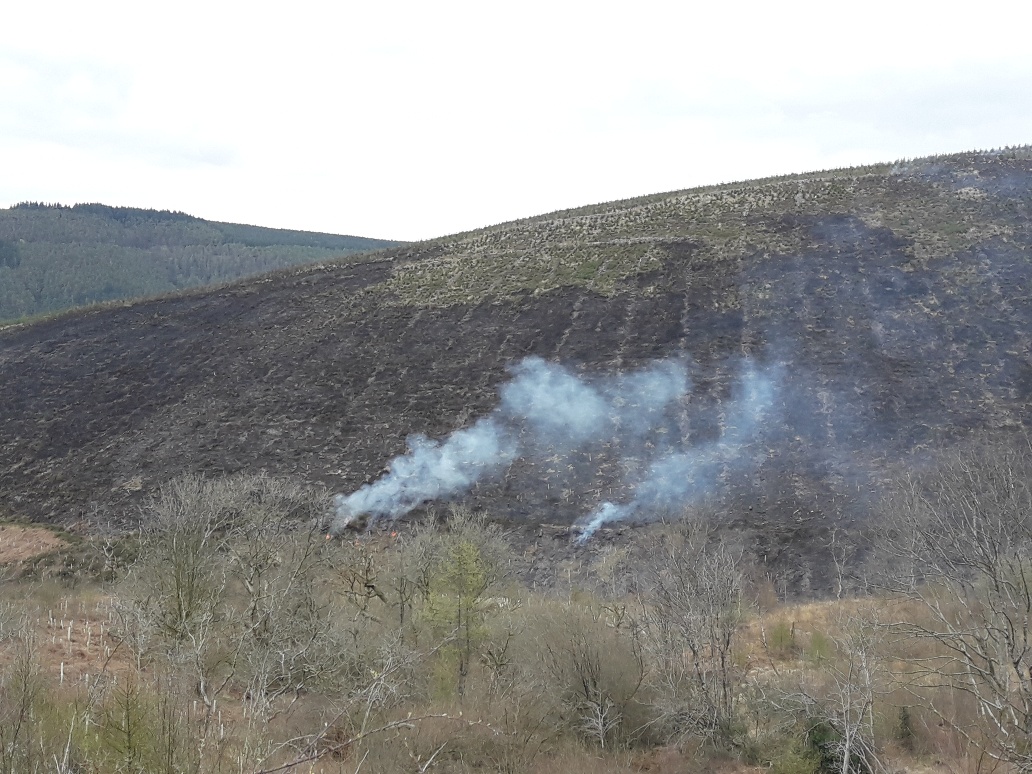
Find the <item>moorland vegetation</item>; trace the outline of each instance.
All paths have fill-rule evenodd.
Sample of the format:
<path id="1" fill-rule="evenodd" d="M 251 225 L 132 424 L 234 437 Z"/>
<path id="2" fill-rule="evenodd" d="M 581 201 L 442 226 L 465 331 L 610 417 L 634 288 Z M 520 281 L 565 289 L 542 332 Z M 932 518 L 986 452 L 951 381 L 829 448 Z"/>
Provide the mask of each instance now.
<path id="1" fill-rule="evenodd" d="M 785 599 L 755 557 L 707 510 L 629 533 L 556 566 L 552 584 L 529 586 L 519 573 L 529 547 L 485 516 L 457 506 L 411 525 L 386 524 L 365 533 L 325 534 L 326 496 L 321 490 L 263 476 L 179 479 L 168 484 L 147 504 L 146 530 L 78 542 L 7 566 L 0 636 L 0 770 L 7 772 L 520 772 L 747 771 L 762 767 L 778 774 L 878 774 L 899 770 L 1029 771 L 1032 704 L 1032 454 L 1027 441 L 993 439 L 944 456 L 934 470 L 899 480 L 869 528 L 873 549 L 865 563 L 842 567 L 838 593 L 821 600 Z"/>

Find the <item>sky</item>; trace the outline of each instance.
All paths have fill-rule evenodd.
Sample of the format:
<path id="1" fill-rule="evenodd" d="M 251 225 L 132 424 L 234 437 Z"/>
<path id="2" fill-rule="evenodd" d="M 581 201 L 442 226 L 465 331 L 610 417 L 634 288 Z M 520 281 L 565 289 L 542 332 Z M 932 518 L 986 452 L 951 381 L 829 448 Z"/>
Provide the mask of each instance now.
<path id="1" fill-rule="evenodd" d="M 175 3 L 56 0 L 5 7 L 0 51 L 0 208 L 22 201 L 87 202 L 182 211 L 211 220 L 405 240 L 431 238 L 564 208 L 716 183 L 934 154 L 1032 143 L 1032 3 L 991 0 L 973 4 L 869 0 L 863 3 L 606 0 L 502 3 L 403 0 L 269 3 L 182 0 Z"/>

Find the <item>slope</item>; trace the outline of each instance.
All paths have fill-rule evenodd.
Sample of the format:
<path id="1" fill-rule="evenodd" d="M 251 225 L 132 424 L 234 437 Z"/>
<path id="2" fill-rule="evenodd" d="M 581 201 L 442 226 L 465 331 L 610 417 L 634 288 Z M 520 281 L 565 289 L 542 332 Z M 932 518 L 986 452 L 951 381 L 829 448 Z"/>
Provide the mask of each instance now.
<path id="1" fill-rule="evenodd" d="M 1020 149 L 935 158 L 672 193 L 549 215 L 384 252 L 360 263 L 339 262 L 283 272 L 208 291 L 83 312 L 0 333 L 0 372 L 6 391 L 0 414 L 0 509 L 48 523 L 134 519 L 137 505 L 167 479 L 190 471 L 213 475 L 258 470 L 319 482 L 346 493 L 377 477 L 414 432 L 439 438 L 490 411 L 511 365 L 532 354 L 589 373 L 626 372 L 662 357 L 688 362 L 695 386 L 675 429 L 689 439 L 719 438 L 742 359 L 783 373 L 773 414 L 742 452 L 751 464 L 720 470 L 716 502 L 732 523 L 752 532 L 757 552 L 801 589 L 828 587 L 829 546 L 838 530 L 851 530 L 871 512 L 884 482 L 974 431 L 1018 432 L 1032 422 L 1032 233 L 1032 152 Z M 516 461 L 501 477 L 475 485 L 466 501 L 516 524 L 570 523 L 606 500 L 620 501 L 634 484 L 633 459 L 609 447 L 560 458 Z"/>

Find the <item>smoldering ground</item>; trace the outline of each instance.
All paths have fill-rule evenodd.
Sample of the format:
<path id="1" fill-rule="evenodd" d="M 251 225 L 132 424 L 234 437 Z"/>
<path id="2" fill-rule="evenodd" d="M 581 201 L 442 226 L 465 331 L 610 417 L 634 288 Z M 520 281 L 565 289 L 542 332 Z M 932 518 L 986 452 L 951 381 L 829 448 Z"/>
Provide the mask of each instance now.
<path id="1" fill-rule="evenodd" d="M 485 504 L 501 519 L 574 524 L 586 535 L 610 521 L 641 521 L 673 515 L 715 499 L 755 520 L 851 521 L 868 513 L 900 467 L 912 466 L 970 428 L 1004 428 L 1021 423 L 1021 406 L 1007 396 L 1027 394 L 1029 368 L 1009 353 L 1026 351 L 1031 306 L 1013 297 L 1032 286 L 1032 265 L 1017 247 L 995 240 L 939 259 L 933 268 L 902 270 L 904 245 L 884 229 L 873 229 L 854 219 L 840 218 L 813 223 L 814 249 L 791 256 L 772 257 L 743 266 L 738 278 L 744 295 L 776 288 L 788 301 L 744 318 L 739 336 L 761 343 L 778 342 L 777 355 L 695 362 L 687 358 L 659 360 L 621 374 L 581 370 L 531 357 L 512 366 L 493 410 L 445 437 L 410 436 L 407 451 L 391 460 L 388 474 L 348 495 L 338 495 L 333 528 L 339 530 L 355 519 L 395 519 L 427 503 L 467 497 Z M 957 309 L 951 276 L 971 275 L 973 303 Z"/>
<path id="2" fill-rule="evenodd" d="M 939 175 L 933 163 L 895 174 L 886 185 L 920 193 L 914 222 L 953 220 L 966 229 L 950 240 L 931 241 L 922 229 L 849 211 L 798 211 L 765 216 L 764 228 L 790 236 L 785 253 L 763 250 L 742 258 L 720 297 L 722 315 L 702 314 L 707 286 L 685 267 L 693 247 L 671 247 L 667 263 L 641 282 L 667 288 L 667 325 L 649 328 L 651 351 L 693 352 L 698 359 L 661 360 L 621 375 L 590 373 L 532 358 L 513 367 L 495 409 L 445 438 L 413 437 L 382 479 L 338 499 L 337 528 L 355 515 L 391 520 L 427 502 L 461 497 L 490 508 L 502 520 L 571 523 L 587 529 L 615 518 L 642 520 L 723 496 L 729 519 L 744 511 L 753 521 L 852 519 L 868 513 L 891 478 L 970 433 L 1027 427 L 1032 389 L 1028 331 L 1032 328 L 1032 249 L 1022 228 L 984 233 L 968 226 L 993 220 L 1004 205 L 1015 224 L 1027 224 L 1030 201 L 1028 172 L 996 168 L 987 161 L 963 174 Z M 729 351 L 760 353 L 753 361 L 726 357 Z M 763 400 L 746 400 L 750 382 L 770 388 L 753 392 Z M 636 378 L 656 386 L 651 393 L 631 384 Z M 625 357 L 637 350 L 625 342 L 620 347 Z M 583 348 L 570 357 L 592 360 Z"/>
<path id="3" fill-rule="evenodd" d="M 500 388 L 498 405 L 489 414 L 437 441 L 418 434 L 408 438 L 408 452 L 391 461 L 387 475 L 349 495 L 337 495 L 333 530 L 343 529 L 356 518 L 395 519 L 427 502 L 460 497 L 479 483 L 498 479 L 518 461 L 556 474 L 557 485 L 575 488 L 587 478 L 618 478 L 617 491 L 625 493 L 626 501 L 600 503 L 581 518 L 581 534 L 586 537 L 610 520 L 642 520 L 674 512 L 706 499 L 718 491 L 730 470 L 746 468 L 753 457 L 743 454 L 744 446 L 759 435 L 764 419 L 773 411 L 781 369 L 745 360 L 735 366 L 736 375 L 730 396 L 706 406 L 692 406 L 694 387 L 688 360 L 658 360 L 632 372 L 613 374 L 580 374 L 570 367 L 531 356 L 510 367 L 510 380 Z M 714 414 L 707 423 L 693 422 L 692 412 L 705 410 Z M 584 461 L 598 460 L 598 467 L 585 476 Z M 591 502 L 590 490 L 579 500 Z"/>

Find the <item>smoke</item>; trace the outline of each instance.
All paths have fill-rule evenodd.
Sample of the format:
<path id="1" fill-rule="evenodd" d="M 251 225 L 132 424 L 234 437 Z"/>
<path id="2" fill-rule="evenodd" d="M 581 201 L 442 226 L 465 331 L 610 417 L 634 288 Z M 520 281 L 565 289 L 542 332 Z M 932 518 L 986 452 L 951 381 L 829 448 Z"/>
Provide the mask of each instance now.
<path id="1" fill-rule="evenodd" d="M 478 420 L 471 428 L 457 430 L 443 442 L 437 442 L 417 433 L 408 439 L 409 452 L 391 462 L 390 473 L 373 484 L 364 486 L 348 497 L 337 495 L 334 499 L 336 510 L 334 528 L 339 529 L 347 525 L 355 516 L 365 514 L 395 518 L 428 501 L 450 497 L 466 491 L 482 478 L 507 467 L 518 453 L 514 439 L 492 417 Z"/>
<path id="2" fill-rule="evenodd" d="M 609 415 L 609 404 L 598 389 L 591 386 L 563 367 L 548 363 L 540 358 L 532 357 L 524 360 L 509 370 L 515 378 L 502 387 L 499 413 L 508 420 L 525 424 L 534 443 L 554 447 L 574 447 L 596 436 Z"/>
<path id="3" fill-rule="evenodd" d="M 584 543 L 604 524 L 615 521 L 638 520 L 674 513 L 701 502 L 716 491 L 719 477 L 729 468 L 741 469 L 749 464 L 749 456 L 743 453 L 745 445 L 755 438 L 764 418 L 771 410 L 775 394 L 776 372 L 763 373 L 749 365 L 740 378 L 737 394 L 726 409 L 725 428 L 718 440 L 702 443 L 658 457 L 651 464 L 645 476 L 634 488 L 631 501 L 621 505 L 605 501 L 577 526 L 580 532 L 577 542 Z"/>
<path id="4" fill-rule="evenodd" d="M 721 471 L 737 462 L 742 447 L 752 436 L 773 401 L 773 378 L 753 368 L 746 368 L 730 401 L 720 409 L 723 431 L 717 440 L 694 444 L 680 428 L 692 388 L 687 362 L 679 360 L 660 360 L 632 373 L 603 376 L 583 376 L 564 366 L 530 356 L 510 368 L 511 379 L 501 387 L 499 404 L 490 414 L 439 442 L 418 434 L 408 438 L 408 451 L 391 461 L 388 474 L 349 495 L 337 495 L 333 531 L 340 531 L 357 518 L 394 519 L 425 503 L 460 496 L 482 481 L 497 479 L 515 460 L 541 461 L 604 445 L 619 448 L 627 460 L 644 461 L 646 474 L 633 485 L 633 498 L 624 504 L 603 503 L 587 520 L 580 537 L 586 540 L 602 523 L 620 519 L 643 519 L 654 513 L 681 508 L 711 492 Z"/>

